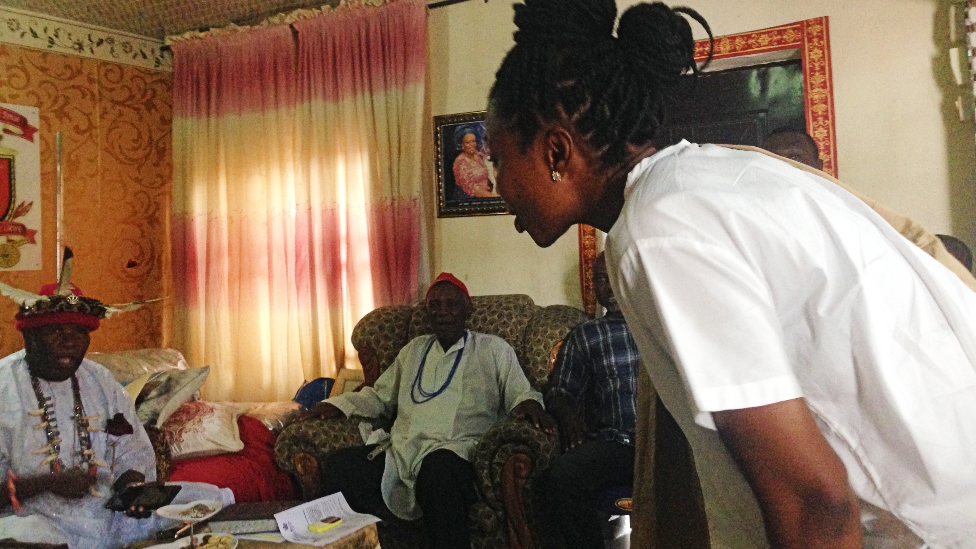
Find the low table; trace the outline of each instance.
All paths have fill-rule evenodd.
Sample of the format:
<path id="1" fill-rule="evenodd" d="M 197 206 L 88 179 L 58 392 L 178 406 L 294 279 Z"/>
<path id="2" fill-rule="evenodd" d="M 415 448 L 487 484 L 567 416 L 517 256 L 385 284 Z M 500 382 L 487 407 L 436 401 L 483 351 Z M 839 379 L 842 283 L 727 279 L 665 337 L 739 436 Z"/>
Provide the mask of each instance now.
<path id="1" fill-rule="evenodd" d="M 222 519 L 231 521 L 263 519 L 264 520 L 273 519 L 275 514 L 302 504 L 303 501 L 290 501 L 242 503 L 229 506 L 210 519 L 208 523 L 208 529 L 221 530 L 219 524 Z M 377 530 L 375 524 L 353 533 L 323 547 L 330 549 L 375 549 L 379 547 Z M 314 546 L 287 542 L 277 543 L 263 541 L 240 539 L 238 549 L 280 549 L 313 548 Z"/>
<path id="2" fill-rule="evenodd" d="M 327 549 L 379 549 L 377 529 L 374 523 L 360 530 L 323 547 Z M 252 540 L 240 539 L 238 549 L 321 549 L 314 546 L 308 545 L 289 543 L 291 542 L 277 543 Z"/>
<path id="3" fill-rule="evenodd" d="M 280 543 L 243 539 L 239 539 L 238 549 L 359 549 L 379 549 L 378 535 L 375 523 L 370 525 L 331 544 L 319 547 L 301 544 L 295 544 L 287 541 Z M 143 541 L 128 545 L 126 549 L 144 549 L 164 542 L 158 541 Z"/>
<path id="4" fill-rule="evenodd" d="M 224 517 L 230 520 L 251 520 L 273 518 L 274 513 L 299 505 L 304 502 L 298 501 L 280 502 L 241 503 L 227 507 L 225 511 L 234 509 L 238 512 L 231 517 Z M 376 524 L 372 524 L 321 548 L 330 549 L 378 549 L 379 545 Z M 286 542 L 280 543 L 243 539 L 239 539 L 238 549 L 315 549 L 315 546 Z M 126 549 L 143 549 L 166 542 L 157 540 L 148 540 L 128 545 Z M 197 529 L 198 534 L 208 533 L 212 531 L 208 520 Z M 244 534 L 233 534 L 237 537 Z M 213 517 L 219 519 L 219 514 Z"/>

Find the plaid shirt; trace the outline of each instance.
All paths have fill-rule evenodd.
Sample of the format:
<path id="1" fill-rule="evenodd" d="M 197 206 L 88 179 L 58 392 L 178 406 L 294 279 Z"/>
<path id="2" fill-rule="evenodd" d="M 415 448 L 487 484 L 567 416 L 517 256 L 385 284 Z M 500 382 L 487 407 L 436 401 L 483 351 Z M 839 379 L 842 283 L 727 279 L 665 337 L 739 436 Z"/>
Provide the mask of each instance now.
<path id="1" fill-rule="evenodd" d="M 640 358 L 635 342 L 621 313 L 608 313 L 605 317 L 585 322 L 569 333 L 561 350 L 546 396 L 546 401 L 558 394 L 565 395 L 577 403 L 577 411 L 585 418 L 587 425 L 592 431 L 633 436 L 635 432 L 637 379 Z"/>

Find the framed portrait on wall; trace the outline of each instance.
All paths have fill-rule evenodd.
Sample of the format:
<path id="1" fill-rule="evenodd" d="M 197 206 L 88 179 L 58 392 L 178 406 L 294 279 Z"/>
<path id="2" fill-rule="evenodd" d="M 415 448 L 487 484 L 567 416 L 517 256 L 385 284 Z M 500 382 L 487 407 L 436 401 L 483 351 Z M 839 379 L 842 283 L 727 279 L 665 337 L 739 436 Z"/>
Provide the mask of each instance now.
<path id="1" fill-rule="evenodd" d="M 506 205 L 497 192 L 494 170 L 490 161 L 485 126 L 485 111 L 468 113 L 434 116 L 434 136 L 436 153 L 438 210 L 438 217 L 457 217 L 508 213 Z"/>

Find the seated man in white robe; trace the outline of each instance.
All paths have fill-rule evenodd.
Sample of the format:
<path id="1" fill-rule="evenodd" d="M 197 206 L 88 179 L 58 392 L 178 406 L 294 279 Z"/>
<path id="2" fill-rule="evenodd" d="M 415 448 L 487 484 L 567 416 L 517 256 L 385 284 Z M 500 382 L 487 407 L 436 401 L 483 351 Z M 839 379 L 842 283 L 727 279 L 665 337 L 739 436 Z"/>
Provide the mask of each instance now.
<path id="1" fill-rule="evenodd" d="M 24 336 L 25 349 L 0 360 L 0 483 L 0 538 L 28 542 L 67 544 L 73 549 L 90 549 L 120 547 L 178 523 L 154 516 L 149 510 L 134 507 L 121 514 L 104 508 L 113 491 L 120 491 L 131 483 L 155 480 L 156 463 L 153 448 L 137 416 L 133 402 L 106 368 L 84 358 L 90 342 L 90 332 L 98 328 L 107 308 L 97 300 L 80 296 L 80 291 L 65 284 L 45 287 L 40 293 L 50 296 L 22 306 L 16 316 L 16 327 Z M 233 503 L 233 493 L 208 484 L 182 483 L 177 502 L 207 499 Z"/>
<path id="2" fill-rule="evenodd" d="M 402 349 L 392 365 L 378 379 L 373 387 L 329 399 L 318 404 L 311 413 L 320 417 L 359 416 L 372 418 L 396 416 L 389 445 L 342 449 L 332 454 L 321 469 L 324 493 L 342 492 L 352 509 L 388 518 L 392 515 L 407 520 L 423 519 L 433 548 L 471 548 L 467 524 L 468 509 L 476 499 L 474 470 L 469 460 L 480 437 L 508 413 L 523 417 L 552 434 L 556 425 L 543 412 L 541 394 L 531 388 L 510 345 L 499 337 L 466 330 L 465 323 L 471 312 L 471 301 L 465 285 L 452 275 L 443 272 L 428 289 L 426 297 L 427 315 L 434 334 L 417 337 Z"/>

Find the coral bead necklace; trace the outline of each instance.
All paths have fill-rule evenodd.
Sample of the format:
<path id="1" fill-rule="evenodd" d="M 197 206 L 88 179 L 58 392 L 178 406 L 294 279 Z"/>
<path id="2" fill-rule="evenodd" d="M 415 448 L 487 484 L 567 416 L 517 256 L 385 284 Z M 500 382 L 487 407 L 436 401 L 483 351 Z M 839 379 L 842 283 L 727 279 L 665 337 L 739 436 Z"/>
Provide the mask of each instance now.
<path id="1" fill-rule="evenodd" d="M 58 425 L 52 398 L 44 394 L 39 379 L 31 375 L 31 384 L 40 408 L 29 414 L 39 416 L 41 421 L 35 428 L 45 430 L 48 445 L 32 452 L 36 454 L 48 454 L 42 461 L 41 465 L 50 465 L 51 473 L 58 473 L 64 471 L 64 465 L 60 457 L 61 435 Z M 89 423 L 100 416 L 85 416 L 78 380 L 72 375 L 71 382 L 74 406 L 74 412 L 72 416 L 80 448 L 77 453 L 80 459 L 79 467 L 93 478 L 96 474 L 98 466 L 107 467 L 105 463 L 95 457 L 90 432 L 102 430 Z"/>

